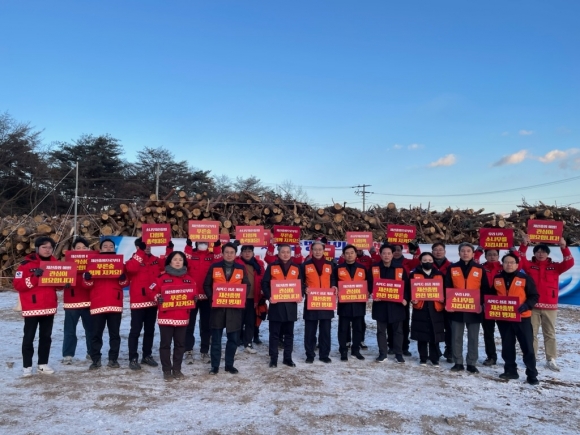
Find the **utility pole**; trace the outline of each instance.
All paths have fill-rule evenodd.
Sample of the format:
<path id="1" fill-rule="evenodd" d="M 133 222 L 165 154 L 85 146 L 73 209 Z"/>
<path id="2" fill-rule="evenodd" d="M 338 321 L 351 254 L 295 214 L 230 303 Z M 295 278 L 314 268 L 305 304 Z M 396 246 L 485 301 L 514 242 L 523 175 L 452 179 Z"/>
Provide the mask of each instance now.
<path id="1" fill-rule="evenodd" d="M 156 168 L 156 199 L 158 202 L 159 198 L 159 186 L 160 168 L 159 163 L 157 163 Z"/>
<path id="2" fill-rule="evenodd" d="M 77 237 L 77 233 L 78 225 L 77 227 L 78 211 L 78 190 L 79 168 L 79 164 L 77 160 L 76 165 L 75 191 L 74 204 L 74 226 L 73 235 L 75 239 Z"/>
<path id="3" fill-rule="evenodd" d="M 366 195 L 372 194 L 375 192 L 370 192 L 366 191 L 366 187 L 371 187 L 371 185 L 368 185 L 365 184 L 361 185 L 353 186 L 350 188 L 359 189 L 355 191 L 355 194 L 359 195 L 358 194 L 362 195 L 363 201 L 362 211 L 365 212 L 366 206 Z"/>

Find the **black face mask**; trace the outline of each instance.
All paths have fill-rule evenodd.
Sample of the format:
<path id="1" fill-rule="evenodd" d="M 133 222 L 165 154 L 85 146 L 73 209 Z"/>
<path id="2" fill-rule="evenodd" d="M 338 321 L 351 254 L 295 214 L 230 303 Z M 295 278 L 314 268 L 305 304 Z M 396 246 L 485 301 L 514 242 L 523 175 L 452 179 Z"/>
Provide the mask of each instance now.
<path id="1" fill-rule="evenodd" d="M 433 263 L 421 263 L 421 267 L 425 270 L 427 270 L 427 271 L 432 269 L 433 265 Z"/>

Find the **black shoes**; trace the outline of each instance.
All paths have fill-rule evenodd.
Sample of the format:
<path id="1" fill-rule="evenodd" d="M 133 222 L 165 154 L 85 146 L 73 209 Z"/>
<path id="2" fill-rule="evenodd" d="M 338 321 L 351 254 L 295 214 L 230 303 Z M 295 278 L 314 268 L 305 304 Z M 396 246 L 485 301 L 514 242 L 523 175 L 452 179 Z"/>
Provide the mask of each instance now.
<path id="1" fill-rule="evenodd" d="M 225 371 L 230 373 L 232 374 L 236 374 L 240 371 L 233 366 L 225 366 Z"/>
<path id="2" fill-rule="evenodd" d="M 163 372 L 163 377 L 164 381 L 168 382 L 173 381 L 174 378 L 171 372 L 172 371 L 165 371 L 167 372 Z"/>
<path id="3" fill-rule="evenodd" d="M 140 370 L 141 368 L 141 367 L 137 359 L 132 359 L 129 364 L 129 368 L 132 370 Z"/>
<path id="4" fill-rule="evenodd" d="M 479 373 L 479 371 L 476 367 L 475 365 L 467 365 L 467 371 L 473 374 L 475 374 Z"/>
<path id="5" fill-rule="evenodd" d="M 185 377 L 183 373 L 179 370 L 173 370 L 173 377 L 178 380 L 183 379 Z"/>
<path id="6" fill-rule="evenodd" d="M 536 376 L 528 376 L 527 379 L 527 383 L 531 385 L 535 386 L 539 384 L 539 381 Z"/>
<path id="7" fill-rule="evenodd" d="M 427 360 L 422 358 L 420 360 L 420 365 L 422 366 L 426 366 L 427 364 Z"/>
<path id="8" fill-rule="evenodd" d="M 326 363 L 331 363 L 332 361 L 329 357 L 325 357 L 323 358 L 319 358 L 321 362 Z"/>
<path id="9" fill-rule="evenodd" d="M 359 360 L 364 360 L 365 358 L 364 356 L 359 353 L 361 352 L 355 352 L 351 354 L 351 355 L 355 357 Z"/>
<path id="10" fill-rule="evenodd" d="M 296 367 L 296 365 L 293 361 L 292 359 L 284 359 L 283 362 L 283 364 L 289 367 Z"/>
<path id="11" fill-rule="evenodd" d="M 501 379 L 510 380 L 514 380 L 519 379 L 519 374 L 517 373 L 509 373 L 505 372 L 499 375 L 500 380 Z"/>
<path id="12" fill-rule="evenodd" d="M 110 368 L 120 368 L 120 366 L 117 360 L 109 360 L 107 366 Z"/>
<path id="13" fill-rule="evenodd" d="M 497 360 L 493 358 L 486 358 L 484 362 L 482 363 L 483 365 L 488 367 L 491 366 L 496 365 Z"/>
<path id="14" fill-rule="evenodd" d="M 101 360 L 99 359 L 100 360 L 93 361 L 89 368 L 89 370 L 96 370 L 100 368 L 101 366 Z"/>
<path id="15" fill-rule="evenodd" d="M 257 337 L 255 338 L 254 338 L 253 342 L 258 345 L 260 345 L 264 343 L 259 339 L 261 338 Z"/>
<path id="16" fill-rule="evenodd" d="M 397 363 L 405 363 L 405 361 L 402 355 L 400 354 L 396 354 L 395 357 Z"/>
<path id="17" fill-rule="evenodd" d="M 408 351 L 410 350 L 404 350 L 403 353 L 404 356 L 408 356 L 409 357 L 413 355 Z"/>
<path id="18" fill-rule="evenodd" d="M 393 349 L 392 348 L 388 348 L 387 354 L 390 355 L 394 355 L 395 353 Z"/>
<path id="19" fill-rule="evenodd" d="M 376 359 L 375 361 L 380 363 L 384 362 L 387 358 L 387 356 L 382 354 L 380 354 Z"/>
<path id="20" fill-rule="evenodd" d="M 342 354 L 341 352 L 341 361 L 348 361 L 348 356 L 347 352 L 343 352 Z"/>
<path id="21" fill-rule="evenodd" d="M 307 357 L 305 361 L 308 364 L 312 364 L 314 362 L 314 358 L 310 357 Z"/>
<path id="22" fill-rule="evenodd" d="M 217 375 L 219 371 L 219 367 L 212 367 L 209 372 L 210 375 Z"/>
<path id="23" fill-rule="evenodd" d="M 269 365 L 270 368 L 276 368 L 277 366 L 277 360 L 271 359 Z"/>
<path id="24" fill-rule="evenodd" d="M 465 369 L 464 365 L 462 364 L 456 364 L 450 369 L 453 373 L 454 372 L 464 371 Z"/>
<path id="25" fill-rule="evenodd" d="M 150 356 L 144 357 L 142 358 L 141 363 L 141 364 L 145 364 L 150 366 L 153 367 L 157 367 L 158 365 L 158 363 L 153 359 L 151 355 Z"/>

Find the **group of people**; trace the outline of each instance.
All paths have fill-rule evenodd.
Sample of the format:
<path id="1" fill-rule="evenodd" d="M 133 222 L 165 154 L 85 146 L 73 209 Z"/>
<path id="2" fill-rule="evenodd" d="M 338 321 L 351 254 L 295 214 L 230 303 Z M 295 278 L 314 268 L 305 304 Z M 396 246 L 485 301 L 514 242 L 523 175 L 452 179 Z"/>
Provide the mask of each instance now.
<path id="1" fill-rule="evenodd" d="M 534 246 L 531 262 L 525 257 L 529 240 L 526 236 L 518 251 L 510 250 L 500 259 L 498 250 L 483 250 L 465 242 L 459 245 L 459 261 L 453 264 L 447 259 L 444 243 L 434 243 L 430 252 L 421 253 L 417 245 L 409 244 L 413 259 L 404 258 L 402 245 L 383 244 L 377 253 L 373 248 L 368 256 L 352 245 L 346 245 L 338 261 L 325 259 L 325 239 L 313 241 L 306 259 L 301 254 L 300 247 L 285 244 L 269 245 L 264 263 L 254 256 L 254 246 L 242 245 L 238 256 L 239 243 L 215 243 L 211 251 L 208 243 L 187 241 L 184 251 L 176 251 L 170 241 L 164 257 L 152 256 L 151 249 L 139 237 L 135 243 L 136 251 L 126 263 L 120 277 L 94 279 L 88 271 L 79 271 L 76 285 L 64 287 L 63 307 L 65 311 L 63 364 L 72 364 L 77 345 L 76 328 L 81 318 L 87 339 L 87 358 L 91 360 L 90 371 L 101 368 L 104 329 L 109 330 L 108 368 L 118 368 L 124 287 L 129 286 L 131 321 L 128 343 L 130 369 L 139 370 L 142 364 L 159 366 L 152 355 L 156 322 L 159 328 L 159 355 L 164 380 L 183 379 L 182 362 L 193 363 L 194 331 L 198 312 L 201 360 L 210 364 L 209 374 L 219 374 L 224 328 L 226 332 L 225 372 L 239 373 L 234 364 L 238 346 L 243 345 L 247 353 L 256 353 L 252 343 L 260 343 L 259 326 L 267 311 L 269 327 L 269 367 L 277 367 L 280 346 L 283 350 L 282 364 L 293 368 L 294 327 L 298 317 L 298 303 L 271 301 L 273 282 L 280 280 L 300 280 L 304 299 L 303 309 L 305 362 L 311 365 L 316 357 L 323 363 L 331 363 L 331 322 L 335 314 L 333 310 L 308 309 L 306 295 L 316 289 L 333 289 L 337 294 L 339 282 L 365 282 L 370 295 L 376 279 L 400 280 L 405 291 L 402 302 L 372 301 L 372 319 L 376 321 L 378 351 L 377 362 L 383 362 L 392 354 L 396 363 L 404 363 L 409 353 L 409 340 L 416 340 L 421 365 L 438 365 L 441 357 L 454 364 L 450 370 L 477 373 L 479 327 L 483 326 L 486 356 L 484 365 L 491 366 L 497 363 L 494 335 L 496 322 L 502 339 L 503 379 L 517 379 L 516 341 L 520 343 L 528 384 L 537 385 L 538 332 L 542 328 L 548 369 L 557 371 L 555 325 L 557 316 L 558 276 L 573 266 L 574 260 L 564 240 L 559 241 L 564 261 L 556 263 L 549 258 L 550 248 L 542 244 Z M 39 286 L 41 261 L 59 261 L 53 256 L 54 240 L 40 236 L 35 242 L 36 250 L 18 267 L 13 286 L 19 291 L 24 321 L 24 334 L 22 346 L 24 376 L 32 375 L 33 341 L 39 328 L 38 373 L 54 373 L 48 364 L 54 315 L 57 309 L 56 287 Z M 517 296 L 521 322 L 485 320 L 482 313 L 446 312 L 444 298 L 439 301 L 413 300 L 411 296 L 411 279 L 438 280 L 443 288 L 479 290 L 482 306 L 485 295 Z M 366 302 L 339 302 L 337 306 L 340 361 L 347 361 L 349 355 L 364 361 Z M 245 308 L 212 308 L 214 283 L 246 284 Z M 192 289 L 195 307 L 163 309 L 165 290 L 175 287 Z M 100 254 L 115 253 L 115 244 L 110 238 L 100 241 Z M 89 250 L 89 242 L 79 237 L 73 243 L 73 250 Z M 467 353 L 464 366 L 463 343 L 467 329 Z M 141 360 L 139 363 L 139 339 L 143 330 Z M 479 264 L 479 257 L 484 254 L 486 262 Z M 446 345 L 442 353 L 438 344 L 442 342 Z"/>

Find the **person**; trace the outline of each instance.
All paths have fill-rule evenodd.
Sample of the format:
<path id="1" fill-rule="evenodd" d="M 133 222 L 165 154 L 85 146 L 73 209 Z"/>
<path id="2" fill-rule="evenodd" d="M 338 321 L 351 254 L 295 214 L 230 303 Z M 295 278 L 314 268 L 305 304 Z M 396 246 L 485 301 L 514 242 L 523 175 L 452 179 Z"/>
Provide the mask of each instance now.
<path id="1" fill-rule="evenodd" d="M 241 329 L 243 308 L 212 308 L 210 316 L 211 340 L 211 365 L 210 374 L 215 375 L 219 372 L 219 368 L 221 356 L 223 329 L 226 328 L 227 341 L 225 351 L 225 371 L 234 374 L 238 373 L 238 369 L 234 367 L 234 360 L 237 347 L 238 334 Z M 246 284 L 248 290 L 251 286 L 245 267 L 235 262 L 237 247 L 232 243 L 227 243 L 222 247 L 223 260 L 210 266 L 203 285 L 204 292 L 210 304 L 213 296 L 213 285 L 217 283 Z"/>
<path id="2" fill-rule="evenodd" d="M 433 255 L 434 259 L 433 267 L 445 276 L 446 276 L 447 270 L 452 264 L 446 257 L 446 247 L 444 243 L 440 242 L 432 243 L 431 251 Z M 442 355 L 446 360 L 449 364 L 453 361 L 452 356 L 452 339 L 451 326 L 450 313 L 444 310 L 445 339 L 445 347 Z M 441 357 L 441 352 L 439 349 L 439 354 Z"/>
<path id="3" fill-rule="evenodd" d="M 513 253 L 508 253 L 502 257 L 502 271 L 493 278 L 492 285 L 492 291 L 499 296 L 516 296 L 519 300 L 518 312 L 521 316 L 521 322 L 504 321 L 498 320 L 497 323 L 502 342 L 502 357 L 504 361 L 504 372 L 499 377 L 503 379 L 519 379 L 516 361 L 516 338 L 519 343 L 523 356 L 523 361 L 526 367 L 527 382 L 532 385 L 538 385 L 535 353 L 533 347 L 533 333 L 531 321 L 532 310 L 537 303 L 539 298 L 535 283 L 532 277 L 518 270 L 520 261 L 517 255 Z"/>
<path id="4" fill-rule="evenodd" d="M 123 288 L 129 284 L 124 271 L 119 277 L 93 279 L 91 272 L 83 272 L 83 285 L 90 290 L 90 310 L 93 326 L 93 335 L 91 341 L 91 355 L 92 363 L 88 370 L 98 370 L 101 366 L 101 351 L 103 344 L 103 334 L 106 326 L 108 330 L 109 338 L 108 368 L 120 368 L 118 360 L 120 345 L 120 329 L 123 307 Z M 110 238 L 104 238 L 100 244 L 100 255 L 106 255 L 115 254 L 115 243 Z"/>
<path id="5" fill-rule="evenodd" d="M 411 329 L 411 339 L 416 340 L 421 365 L 425 366 L 429 359 L 433 366 L 439 366 L 439 360 L 440 356 L 438 343 L 445 340 L 444 325 L 444 297 L 441 301 L 411 300 L 413 307 Z M 419 259 L 420 265 L 413 270 L 410 275 L 410 279 L 426 279 L 439 281 L 443 289 L 444 277 L 442 273 L 433 267 L 434 261 L 433 253 L 426 252 L 419 255 Z"/>
<path id="6" fill-rule="evenodd" d="M 539 295 L 539 300 L 533 310 L 531 319 L 533 331 L 535 357 L 538 359 L 538 334 L 541 326 L 543 335 L 546 360 L 546 367 L 554 371 L 561 371 L 556 361 L 557 355 L 557 345 L 555 331 L 558 309 L 559 276 L 574 266 L 574 259 L 566 243 L 565 239 L 561 238 L 559 244 L 563 258 L 563 262 L 555 262 L 549 257 L 550 249 L 546 244 L 539 244 L 533 247 L 533 257 L 531 261 L 527 260 L 526 254 L 529 243 L 529 237 L 525 234 L 523 242 L 519 249 L 521 259 L 520 264 L 525 273 L 532 277 L 536 284 Z"/>
<path id="7" fill-rule="evenodd" d="M 22 307 L 21 315 L 24 319 L 24 333 L 22 341 L 23 377 L 32 376 L 32 361 L 34 354 L 34 342 L 37 328 L 39 332 L 37 370 L 38 374 L 53 374 L 54 370 L 48 365 L 50 353 L 52 332 L 55 315 L 57 311 L 57 286 L 39 286 L 39 280 L 45 271 L 40 268 L 40 261 L 58 261 L 53 255 L 55 241 L 49 237 L 38 237 L 35 241 L 35 252 L 28 255 L 18 268 L 13 281 L 14 288 L 18 291 Z"/>
<path id="8" fill-rule="evenodd" d="M 486 357 L 483 363 L 484 366 L 491 366 L 496 365 L 497 359 L 497 352 L 495 342 L 495 320 L 482 318 L 482 325 Z M 482 253 L 485 255 L 486 262 L 483 263 L 482 266 L 485 272 L 489 283 L 491 284 L 494 277 L 502 271 L 502 264 L 499 260 L 499 250 L 495 249 L 490 249 L 484 250 L 480 247 L 475 251 L 474 259 L 477 263 Z"/>
<path id="9" fill-rule="evenodd" d="M 348 361 L 348 337 L 352 327 L 352 336 L 351 355 L 360 360 L 365 360 L 364 356 L 360 352 L 363 333 L 364 318 L 366 313 L 366 302 L 339 302 L 337 306 L 338 324 L 338 334 L 339 350 L 341 357 L 341 361 Z M 358 253 L 356 247 L 352 245 L 347 245 L 342 249 L 342 254 L 345 261 L 338 265 L 335 271 L 335 282 L 355 282 L 366 281 L 367 277 L 367 270 L 365 266 L 357 261 L 358 257 Z"/>
<path id="10" fill-rule="evenodd" d="M 305 321 L 304 346 L 306 353 L 306 363 L 314 363 L 317 335 L 317 330 L 319 330 L 319 360 L 325 363 L 332 363 L 329 356 L 331 348 L 331 320 L 334 316 L 334 310 L 312 310 L 307 308 L 307 296 L 310 290 L 321 288 L 327 289 L 332 288 L 336 292 L 337 290 L 333 263 L 325 259 L 324 252 L 325 246 L 322 241 L 314 241 L 311 247 L 311 258 L 307 259 L 302 265 L 303 287 L 303 295 L 305 296 L 303 312 L 303 318 Z"/>
<path id="11" fill-rule="evenodd" d="M 173 251 L 166 257 L 165 262 L 164 272 L 160 274 L 149 288 L 151 292 L 147 292 L 149 297 L 155 302 L 159 312 L 157 320 L 160 335 L 159 354 L 162 367 L 163 377 L 165 381 L 179 380 L 185 378 L 181 370 L 185 346 L 186 329 L 190 318 L 189 312 L 191 308 L 179 308 L 168 310 L 163 310 L 163 291 L 165 286 L 178 286 L 184 289 L 193 289 L 195 301 L 199 295 L 192 277 L 188 275 L 187 260 L 185 254 L 179 251 Z M 173 359 L 171 359 L 171 345 L 173 341 Z"/>
<path id="12" fill-rule="evenodd" d="M 125 264 L 125 269 L 130 282 L 129 293 L 130 298 L 131 324 L 128 338 L 129 358 L 129 368 L 133 370 L 140 370 L 138 347 L 139 337 L 143 329 L 142 356 L 141 363 L 154 367 L 158 366 L 152 355 L 152 349 L 154 338 L 155 325 L 157 317 L 157 303 L 151 300 L 147 290 L 151 283 L 155 281 L 162 269 L 159 258 L 151 254 L 151 247 L 146 245 L 139 236 L 135 241 L 136 252 L 132 256 Z"/>
<path id="13" fill-rule="evenodd" d="M 261 280 L 265 270 L 265 267 L 262 261 L 255 258 L 253 245 L 242 245 L 240 256 L 236 258 L 236 263 L 242 265 L 246 270 L 248 279 L 251 285 L 248 289 L 246 296 L 246 304 L 242 316 L 242 340 L 245 351 L 255 355 L 256 351 L 253 347 L 252 342 L 254 338 L 254 330 L 256 323 L 256 309 L 261 298 Z"/>
<path id="14" fill-rule="evenodd" d="M 458 312 L 450 312 L 452 335 L 452 350 L 454 365 L 450 370 L 456 372 L 465 370 L 463 355 L 463 343 L 464 331 L 467 327 L 467 336 L 468 346 L 466 362 L 468 372 L 475 374 L 480 372 L 476 366 L 478 355 L 478 346 L 479 330 L 482 317 L 482 313 Z M 449 288 L 479 290 L 482 307 L 484 295 L 491 294 L 487 278 L 482 266 L 473 260 L 474 246 L 465 242 L 458 246 L 460 261 L 451 264 L 447 271 L 444 287 Z"/>
<path id="15" fill-rule="evenodd" d="M 62 351 L 63 360 L 61 364 L 71 365 L 76 352 L 77 340 L 76 330 L 79 319 L 81 319 L 83 328 L 85 333 L 86 349 L 86 359 L 90 359 L 92 328 L 92 319 L 90 313 L 90 291 L 82 285 L 82 278 L 83 270 L 77 271 L 77 282 L 75 286 L 65 285 L 63 295 L 63 307 L 65 312 L 64 325 L 64 333 Z M 88 241 L 81 237 L 77 237 L 72 244 L 72 248 L 76 251 L 90 251 L 90 246 Z"/>
<path id="16" fill-rule="evenodd" d="M 292 253 L 290 245 L 284 244 L 278 244 L 278 260 L 268 265 L 261 284 L 263 293 L 265 298 L 270 301 L 268 317 L 269 319 L 269 352 L 270 360 L 269 367 L 273 368 L 277 367 L 278 355 L 278 346 L 280 337 L 282 336 L 284 345 L 283 356 L 283 364 L 292 367 L 296 366 L 292 359 L 294 332 L 294 324 L 297 319 L 297 302 L 277 302 L 271 301 L 271 282 L 278 280 L 303 280 L 302 270 L 292 260 Z"/>
<path id="17" fill-rule="evenodd" d="M 279 255 L 278 257 L 275 253 L 276 246 L 271 242 L 267 245 L 267 251 L 264 260 L 266 264 L 270 265 L 279 260 Z M 301 248 L 300 244 L 294 245 L 294 254 L 292 257 L 292 262 L 297 265 L 301 265 L 304 261 L 304 258 L 301 253 Z M 281 247 L 278 245 L 278 249 Z"/>
<path id="18" fill-rule="evenodd" d="M 367 276 L 369 292 L 372 292 L 375 279 L 388 279 L 402 281 L 404 285 L 404 297 L 401 303 L 395 302 L 381 301 L 373 300 L 372 309 L 372 317 L 377 323 L 377 339 L 379 350 L 379 355 L 376 359 L 377 362 L 384 362 L 387 358 L 388 348 L 387 329 L 389 324 L 391 324 L 392 338 L 391 336 L 392 348 L 395 354 L 396 363 L 404 363 L 405 361 L 402 354 L 403 350 L 403 323 L 405 319 L 405 306 L 409 303 L 410 297 L 410 288 L 407 274 L 403 267 L 394 267 L 392 262 L 394 248 L 388 244 L 383 244 L 380 249 L 381 262 L 374 264 L 371 268 L 371 273 Z"/>

